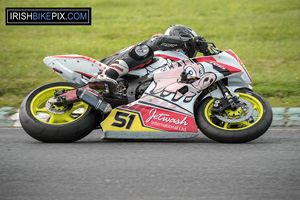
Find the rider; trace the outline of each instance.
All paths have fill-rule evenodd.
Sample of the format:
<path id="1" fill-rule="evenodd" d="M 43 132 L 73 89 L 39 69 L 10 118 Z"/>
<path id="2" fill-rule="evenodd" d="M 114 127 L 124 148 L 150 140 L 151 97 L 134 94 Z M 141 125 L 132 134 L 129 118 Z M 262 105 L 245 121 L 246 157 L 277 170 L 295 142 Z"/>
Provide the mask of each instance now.
<path id="1" fill-rule="evenodd" d="M 160 34 L 153 35 L 151 38 L 138 44 L 128 47 L 116 53 L 109 57 L 105 58 L 100 61 L 105 64 L 109 67 L 100 72 L 95 76 L 90 79 L 88 83 L 90 88 L 97 89 L 105 89 L 105 84 L 108 85 L 110 90 L 114 90 L 119 83 L 115 80 L 119 77 L 125 75 L 130 71 L 144 66 L 152 61 L 154 55 L 153 52 L 157 50 L 175 50 L 182 51 L 189 57 L 194 57 L 199 49 L 194 43 L 193 38 L 197 36 L 199 38 L 203 41 L 206 41 L 202 37 L 197 35 L 191 28 L 181 25 L 171 25 L 166 31 L 164 35 Z M 207 53 L 208 49 L 204 48 L 203 52 L 204 56 Z"/>

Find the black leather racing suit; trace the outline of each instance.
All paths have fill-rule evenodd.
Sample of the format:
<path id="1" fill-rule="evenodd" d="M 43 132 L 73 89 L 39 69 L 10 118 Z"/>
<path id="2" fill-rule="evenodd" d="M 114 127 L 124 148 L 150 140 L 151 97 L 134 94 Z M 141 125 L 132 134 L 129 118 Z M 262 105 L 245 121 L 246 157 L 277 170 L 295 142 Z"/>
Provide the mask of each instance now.
<path id="1" fill-rule="evenodd" d="M 181 49 L 185 52 L 187 52 L 192 48 L 194 48 L 192 42 L 192 38 L 186 38 L 173 36 L 161 35 L 158 34 L 153 36 L 149 39 L 138 44 L 126 48 L 116 53 L 109 57 L 104 58 L 100 61 L 108 66 L 102 73 L 110 78 L 115 79 L 128 73 L 128 72 L 137 68 L 140 68 L 147 64 L 151 62 L 153 58 L 153 52 L 157 50 L 174 50 Z"/>

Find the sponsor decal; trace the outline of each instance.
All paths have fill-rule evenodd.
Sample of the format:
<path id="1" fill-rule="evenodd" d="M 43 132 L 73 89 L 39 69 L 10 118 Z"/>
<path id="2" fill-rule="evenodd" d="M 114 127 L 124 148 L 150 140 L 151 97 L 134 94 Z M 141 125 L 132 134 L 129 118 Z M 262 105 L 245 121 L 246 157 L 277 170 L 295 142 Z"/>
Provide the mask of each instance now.
<path id="1" fill-rule="evenodd" d="M 185 117 L 185 118 L 181 120 L 177 118 L 172 118 L 171 119 L 170 114 L 167 114 L 163 113 L 157 114 L 157 109 L 152 109 L 149 113 L 150 117 L 146 120 L 146 123 L 149 123 L 152 119 L 165 122 L 172 124 L 174 124 L 178 125 L 178 124 L 186 126 L 189 124 L 186 121 L 187 117 Z"/>
<path id="2" fill-rule="evenodd" d="M 122 111 L 116 114 L 113 125 L 110 124 L 110 128 L 112 127 L 114 128 L 117 124 L 121 124 L 123 128 L 129 126 L 131 131 L 135 130 L 136 131 L 148 131 L 150 130 L 174 132 L 193 132 L 197 134 L 198 130 L 193 116 L 170 110 L 139 104 L 135 104 L 131 106 L 121 106 Z M 137 114 L 137 112 L 139 117 L 133 118 L 132 114 Z M 125 116 L 125 114 L 119 114 L 124 112 L 130 113 Z M 125 118 L 126 122 L 119 118 Z M 141 121 L 138 124 L 137 121 Z M 133 123 L 130 121 L 132 119 Z M 114 109 L 114 111 L 118 109 Z"/>
<path id="3" fill-rule="evenodd" d="M 178 113 L 166 110 L 151 107 L 147 107 L 148 112 L 147 113 L 143 113 L 142 116 L 143 122 L 145 126 L 154 128 L 166 131 L 175 132 L 197 132 L 197 128 L 193 117 Z"/>
<path id="4" fill-rule="evenodd" d="M 161 43 L 161 46 L 165 47 L 169 47 L 173 48 L 178 46 L 178 44 L 171 44 L 165 43 Z"/>

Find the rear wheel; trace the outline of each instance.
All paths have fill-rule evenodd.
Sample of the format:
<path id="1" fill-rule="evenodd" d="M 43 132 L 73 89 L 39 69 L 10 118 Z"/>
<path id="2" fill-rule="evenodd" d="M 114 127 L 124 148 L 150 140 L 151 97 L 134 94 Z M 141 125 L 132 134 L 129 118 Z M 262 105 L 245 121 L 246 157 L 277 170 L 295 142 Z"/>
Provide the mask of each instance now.
<path id="1" fill-rule="evenodd" d="M 215 100 L 211 98 L 208 98 L 202 101 L 197 110 L 196 114 L 196 118 L 197 124 L 203 134 L 212 139 L 219 142 L 230 143 L 241 143 L 248 142 L 257 138 L 264 134 L 270 126 L 272 121 L 272 110 L 268 102 L 263 98 L 257 94 L 251 91 L 242 90 L 238 92 L 240 100 L 240 106 L 235 110 L 227 109 L 221 114 L 217 114 L 211 111 L 215 103 Z"/>
<path id="2" fill-rule="evenodd" d="M 31 137 L 43 142 L 73 142 L 83 138 L 91 132 L 95 128 L 96 120 L 95 112 L 89 106 L 81 101 L 63 106 L 55 106 L 48 101 L 53 98 L 55 90 L 69 89 L 73 89 L 79 85 L 69 82 L 56 82 L 41 86 L 30 93 L 23 101 L 20 108 L 20 121 L 23 128 Z"/>

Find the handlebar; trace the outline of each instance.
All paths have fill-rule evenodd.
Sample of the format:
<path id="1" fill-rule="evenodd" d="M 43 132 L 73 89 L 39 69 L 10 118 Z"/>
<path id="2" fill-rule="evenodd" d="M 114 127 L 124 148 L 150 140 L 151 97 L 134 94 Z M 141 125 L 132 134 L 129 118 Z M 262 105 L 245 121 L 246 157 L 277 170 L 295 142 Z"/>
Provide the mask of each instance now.
<path id="1" fill-rule="evenodd" d="M 212 42 L 208 42 L 200 35 L 193 38 L 193 42 L 196 50 L 201 53 L 203 53 L 204 56 L 215 55 L 221 53 L 222 51 L 217 48 Z"/>

